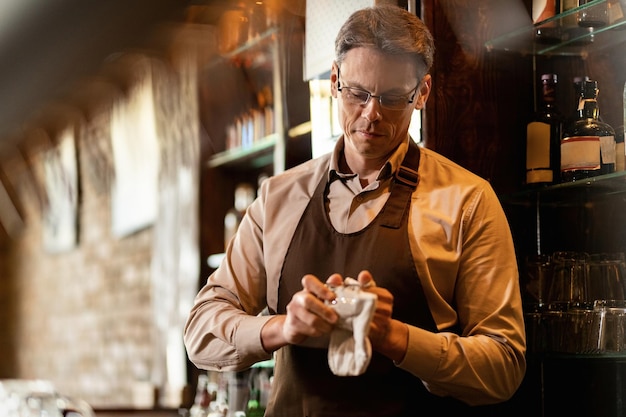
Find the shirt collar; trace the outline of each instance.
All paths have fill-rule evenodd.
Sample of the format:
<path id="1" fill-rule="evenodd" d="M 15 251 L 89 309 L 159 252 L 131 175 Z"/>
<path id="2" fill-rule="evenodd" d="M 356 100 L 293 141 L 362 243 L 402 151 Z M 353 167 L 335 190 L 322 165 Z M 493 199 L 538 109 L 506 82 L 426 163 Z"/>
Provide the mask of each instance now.
<path id="1" fill-rule="evenodd" d="M 408 150 L 410 137 L 407 134 L 407 139 L 399 145 L 388 160 L 381 169 L 377 177 L 378 181 L 384 180 L 392 176 L 399 168 Z M 352 178 L 356 176 L 356 174 L 350 173 L 342 173 L 339 169 L 339 159 L 345 145 L 344 140 L 344 135 L 341 135 L 338 139 L 336 144 L 332 152 L 329 165 L 328 180 L 330 182 L 338 178 Z"/>

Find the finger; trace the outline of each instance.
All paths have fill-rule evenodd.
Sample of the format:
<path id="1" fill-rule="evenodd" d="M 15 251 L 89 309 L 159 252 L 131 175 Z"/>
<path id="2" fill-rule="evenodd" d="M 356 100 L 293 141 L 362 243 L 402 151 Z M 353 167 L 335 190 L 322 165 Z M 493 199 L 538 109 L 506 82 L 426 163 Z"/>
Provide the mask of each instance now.
<path id="1" fill-rule="evenodd" d="M 315 276 L 310 274 L 308 274 L 303 277 L 301 281 L 303 289 L 307 291 L 316 297 L 320 299 L 329 301 L 334 299 L 335 295 L 333 291 L 331 290 Z"/>
<path id="2" fill-rule="evenodd" d="M 374 287 L 376 284 L 371 273 L 366 270 L 362 270 L 358 275 L 358 281 L 362 288 Z"/>
<path id="3" fill-rule="evenodd" d="M 330 323 L 335 323 L 338 317 L 335 311 L 325 303 L 328 301 L 335 299 L 335 293 L 326 287 L 314 278 L 317 283 L 306 283 L 309 288 L 313 287 L 317 294 L 306 288 L 295 294 L 290 304 L 293 304 L 294 310 L 298 315 L 302 321 L 312 324 L 312 320 L 316 318 L 326 321 Z M 313 315 L 317 317 L 307 317 Z"/>
<path id="4" fill-rule="evenodd" d="M 338 318 L 336 313 L 333 309 L 326 305 L 320 300 L 305 291 L 294 294 L 293 300 L 287 306 L 287 313 L 288 317 L 293 318 L 295 323 L 303 323 L 308 329 L 300 329 L 304 332 L 310 335 L 307 331 L 313 331 L 318 330 L 324 332 L 329 331 Z"/>
<path id="5" fill-rule="evenodd" d="M 287 342 L 297 344 L 302 342 L 308 337 L 318 337 L 331 330 L 325 330 L 325 326 L 322 324 L 319 326 L 314 326 L 302 320 L 294 314 L 290 312 L 288 308 L 287 320 L 286 318 L 283 328 L 283 334 Z"/>
<path id="6" fill-rule="evenodd" d="M 326 281 L 326 285 L 332 287 L 341 286 L 343 283 L 343 279 L 341 275 L 337 273 L 330 275 L 328 279 Z"/>

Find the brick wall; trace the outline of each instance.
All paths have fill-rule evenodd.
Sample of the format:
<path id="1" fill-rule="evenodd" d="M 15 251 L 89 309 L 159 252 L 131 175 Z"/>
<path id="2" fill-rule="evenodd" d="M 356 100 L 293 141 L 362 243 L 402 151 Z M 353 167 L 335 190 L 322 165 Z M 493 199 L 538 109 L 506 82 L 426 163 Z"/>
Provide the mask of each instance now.
<path id="1" fill-rule="evenodd" d="M 112 101 L 101 103 L 76 125 L 75 134 L 79 166 L 78 244 L 74 249 L 56 254 L 45 251 L 42 244 L 43 208 L 44 195 L 41 188 L 43 154 L 52 146 L 49 141 L 26 133 L 19 150 L 2 156 L 0 166 L 16 196 L 25 226 L 14 240 L 4 234 L 0 254 L 0 378 L 39 378 L 52 380 L 61 392 L 83 398 L 96 407 L 125 407 L 133 404 L 133 389 L 138 382 L 151 382 L 163 389 L 174 390 L 173 399 L 164 399 L 165 405 L 174 405 L 181 388 L 179 379 L 173 383 L 167 369 L 173 365 L 165 362 L 167 343 L 179 333 L 182 346 L 182 318 L 175 316 L 165 321 L 166 330 L 158 323 L 159 311 L 169 311 L 164 301 L 175 307 L 190 303 L 198 281 L 197 272 L 196 224 L 198 152 L 197 113 L 193 65 L 172 67 L 171 63 L 148 60 L 152 75 L 162 163 L 159 181 L 161 192 L 158 217 L 154 225 L 118 239 L 111 232 L 111 186 L 114 179 L 110 138 L 111 104 L 127 98 L 122 94 L 113 95 Z M 193 258 L 180 270 L 163 268 L 166 260 L 188 259 Z M 175 300 L 163 300 L 155 288 L 176 288 Z M 184 367 L 187 361 L 182 353 L 176 366 Z M 168 328 L 174 336 L 163 336 Z"/>

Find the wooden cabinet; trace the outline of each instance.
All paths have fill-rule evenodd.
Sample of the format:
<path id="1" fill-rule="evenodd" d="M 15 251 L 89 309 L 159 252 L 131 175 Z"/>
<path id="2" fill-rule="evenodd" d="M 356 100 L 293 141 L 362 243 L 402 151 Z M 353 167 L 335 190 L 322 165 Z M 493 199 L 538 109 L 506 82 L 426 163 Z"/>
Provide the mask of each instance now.
<path id="1" fill-rule="evenodd" d="M 620 1 L 597 0 L 533 26 L 529 24 L 485 42 L 486 49 L 493 54 L 517 54 L 532 63 L 533 90 L 538 94 L 538 80 L 542 73 L 558 73 L 557 103 L 567 120 L 572 120 L 576 110 L 576 98 L 573 83 L 574 77 L 585 76 L 598 81 L 600 92 L 598 99 L 602 119 L 623 134 L 623 91 L 626 75 L 624 71 L 626 43 L 626 21 L 622 14 L 611 14 L 611 8 L 621 7 Z M 626 252 L 626 172 L 621 171 L 580 181 L 527 190 L 520 182 L 517 192 L 501 194 L 501 199 L 511 224 L 520 265 L 520 278 L 524 292 L 525 278 L 524 261 L 528 255 L 541 254 L 549 255 L 557 251 L 570 251 L 596 253 Z M 529 350 L 526 379 L 519 393 L 523 415 L 616 416 L 625 414 L 623 385 L 626 381 L 626 355 L 622 353 L 562 353 L 561 349 L 537 351 Z M 590 29 L 571 25 L 572 19 L 584 14 L 601 14 L 607 19 L 604 25 Z M 548 28 L 560 31 L 561 41 L 547 42 L 536 37 L 537 29 Z M 535 347 L 535 322 L 527 322 L 529 345 Z"/>
<path id="2" fill-rule="evenodd" d="M 626 236 L 623 232 L 625 226 L 621 214 L 624 209 L 624 196 L 626 192 L 626 172 L 617 172 L 612 174 L 591 178 L 587 180 L 531 190 L 525 190 L 521 180 L 514 193 L 501 193 L 503 203 L 509 211 L 519 255 L 523 256 L 535 253 L 551 253 L 558 250 L 597 252 L 617 252 L 626 250 Z M 611 0 L 596 0 L 587 5 L 579 7 L 549 20 L 544 24 L 528 25 L 485 42 L 487 50 L 491 53 L 510 53 L 519 54 L 532 62 L 532 74 L 535 97 L 539 92 L 539 76 L 544 73 L 557 73 L 560 81 L 557 87 L 557 105 L 568 121 L 576 114 L 577 104 L 573 81 L 576 76 L 586 76 L 598 81 L 600 92 L 598 100 L 601 118 L 619 131 L 623 131 L 623 91 L 626 75 L 622 70 L 626 61 L 623 52 L 626 47 L 626 19 L 611 21 L 607 15 L 607 24 L 574 38 L 566 36 L 563 42 L 546 43 L 537 41 L 534 35 L 537 28 L 546 25 L 561 27 L 573 14 L 600 9 L 607 10 L 609 5 L 620 4 Z M 525 153 L 516 158 L 523 161 Z"/>

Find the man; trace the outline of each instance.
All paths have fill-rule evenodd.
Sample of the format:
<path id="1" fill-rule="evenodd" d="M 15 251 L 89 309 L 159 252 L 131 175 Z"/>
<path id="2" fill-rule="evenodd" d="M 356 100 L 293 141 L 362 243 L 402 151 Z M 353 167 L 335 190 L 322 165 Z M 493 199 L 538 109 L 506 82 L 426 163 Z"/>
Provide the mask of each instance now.
<path id="1" fill-rule="evenodd" d="M 191 361 L 202 369 L 241 370 L 276 353 L 275 377 L 266 416 L 417 416 L 416 410 L 437 407 L 439 415 L 467 415 L 468 406 L 494 404 L 508 400 L 520 385 L 525 371 L 525 339 L 516 260 L 508 222 L 489 183 L 430 150 L 417 147 L 407 133 L 413 109 L 422 109 L 431 91 L 430 69 L 434 51 L 433 37 L 420 19 L 397 6 L 379 6 L 355 12 L 342 27 L 336 39 L 336 61 L 332 64 L 331 83 L 333 95 L 337 100 L 343 134 L 333 152 L 264 181 L 259 197 L 250 207 L 221 265 L 209 278 L 196 299 L 185 329 L 185 341 Z M 375 311 L 368 332 L 373 354 L 365 372 L 357 376 L 337 376 L 328 366 L 328 340 L 340 317 L 332 304 L 336 294 L 331 288 L 341 286 L 346 276 L 356 278 L 363 291 L 376 295 Z M 259 315 L 267 307 L 271 315 Z"/>

